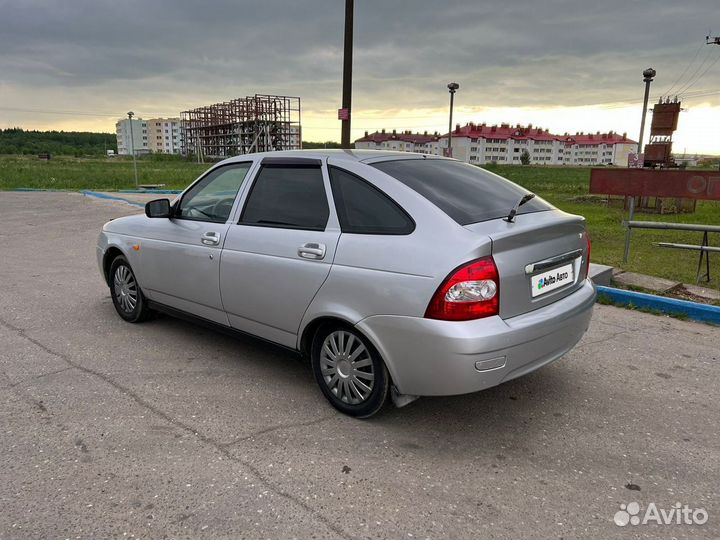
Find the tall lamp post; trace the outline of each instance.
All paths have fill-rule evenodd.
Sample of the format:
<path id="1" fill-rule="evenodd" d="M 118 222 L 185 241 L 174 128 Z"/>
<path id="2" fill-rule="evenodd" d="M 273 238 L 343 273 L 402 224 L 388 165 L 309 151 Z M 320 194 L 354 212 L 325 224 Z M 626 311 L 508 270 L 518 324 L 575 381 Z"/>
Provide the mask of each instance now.
<path id="1" fill-rule="evenodd" d="M 135 113 L 131 111 L 127 113 L 129 121 L 130 126 L 131 146 L 131 152 L 133 159 L 134 174 L 135 184 L 136 190 L 138 187 L 138 178 L 136 158 L 134 144 L 134 139 L 133 130 L 132 119 Z"/>
<path id="2" fill-rule="evenodd" d="M 643 75 L 645 84 L 644 96 L 638 144 L 638 157 L 642 156 L 643 161 L 642 166 L 644 166 L 643 144 L 646 116 L 649 97 L 650 85 L 656 75 L 656 71 L 652 68 L 648 68 L 643 71 Z M 625 264 L 628 261 L 631 235 L 631 229 L 629 226 L 626 231 L 623 261 Z M 632 221 L 634 217 L 635 205 L 635 196 L 630 196 L 628 221 Z"/>
<path id="3" fill-rule="evenodd" d="M 452 157 L 452 141 L 453 119 L 453 115 L 454 95 L 459 88 L 459 84 L 455 82 L 452 82 L 447 85 L 450 95 L 449 123 L 448 146 L 448 157 Z"/>

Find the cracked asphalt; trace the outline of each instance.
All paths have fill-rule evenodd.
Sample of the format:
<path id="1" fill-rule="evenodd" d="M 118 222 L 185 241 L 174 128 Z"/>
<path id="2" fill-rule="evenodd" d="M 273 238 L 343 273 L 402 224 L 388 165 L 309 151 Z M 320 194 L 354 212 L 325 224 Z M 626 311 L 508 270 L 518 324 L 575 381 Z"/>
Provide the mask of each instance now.
<path id="1" fill-rule="evenodd" d="M 646 537 L 711 538 L 720 536 L 720 435 L 720 328 L 597 305 L 590 330 L 579 346 L 561 360 L 533 374 L 477 394 L 445 398 L 425 398 L 366 422 L 340 416 L 326 403 L 307 368 L 291 353 L 248 338 L 238 340 L 166 316 L 141 325 L 128 325 L 117 316 L 95 264 L 95 240 L 106 220 L 141 210 L 122 203 L 97 200 L 73 193 L 3 193 L 0 203 L 0 538 L 98 538 L 423 537 L 446 538 Z M 631 500 L 668 509 L 676 502 L 708 510 L 706 525 L 614 525 L 613 515 Z"/>

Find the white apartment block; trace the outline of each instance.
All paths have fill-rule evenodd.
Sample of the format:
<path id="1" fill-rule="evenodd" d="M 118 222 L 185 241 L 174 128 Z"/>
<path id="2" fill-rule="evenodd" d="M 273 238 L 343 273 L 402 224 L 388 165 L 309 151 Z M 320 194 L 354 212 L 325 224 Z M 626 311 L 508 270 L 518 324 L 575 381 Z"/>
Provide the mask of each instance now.
<path id="1" fill-rule="evenodd" d="M 134 147 L 136 155 L 154 153 L 180 154 L 181 148 L 180 118 L 158 118 L 146 120 L 137 118 L 132 120 L 128 119 L 121 119 L 116 124 L 116 136 L 119 155 L 131 155 L 131 140 Z M 132 134 L 130 128 L 132 124 Z"/>
<path id="2" fill-rule="evenodd" d="M 147 122 L 141 119 L 121 119 L 116 124 L 116 134 L 118 151 L 118 155 L 131 155 L 131 140 L 136 154 L 145 154 L 149 153 L 148 138 L 148 131 Z"/>
<path id="3" fill-rule="evenodd" d="M 636 151 L 637 143 L 627 138 L 626 134 L 620 135 L 614 132 L 589 134 L 584 133 L 556 135 L 538 127 L 504 124 L 493 126 L 470 123 L 463 127 L 457 126 L 452 135 L 452 152 L 454 158 L 477 165 L 492 163 L 521 165 L 521 157 L 526 150 L 531 164 L 585 166 L 604 165 L 627 166 L 629 153 Z M 404 132 L 399 134 L 395 132 L 388 133 L 384 131 L 363 136 L 354 143 L 356 148 L 408 151 L 439 155 L 447 154 L 448 134 L 431 136 Z"/>
<path id="4" fill-rule="evenodd" d="M 155 153 L 178 154 L 181 152 L 181 125 L 180 118 L 156 118 L 147 120 L 149 140 L 149 147 L 150 151 Z"/>

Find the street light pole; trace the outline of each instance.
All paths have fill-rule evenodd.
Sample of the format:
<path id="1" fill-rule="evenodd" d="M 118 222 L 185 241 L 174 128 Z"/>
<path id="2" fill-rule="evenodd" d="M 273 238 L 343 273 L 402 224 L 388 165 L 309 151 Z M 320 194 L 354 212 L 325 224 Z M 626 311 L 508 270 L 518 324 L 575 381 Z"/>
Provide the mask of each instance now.
<path id="1" fill-rule="evenodd" d="M 346 0 L 345 9 L 344 51 L 343 74 L 342 105 L 345 115 L 342 120 L 341 129 L 341 147 L 345 149 L 350 149 L 351 122 L 352 82 L 353 31 L 354 0 Z"/>
<path id="2" fill-rule="evenodd" d="M 649 97 L 650 85 L 657 72 L 651 68 L 649 68 L 643 71 L 645 87 L 643 106 L 638 146 L 639 154 L 642 150 L 647 109 Z"/>
<path id="3" fill-rule="evenodd" d="M 453 119 L 453 114 L 454 96 L 455 92 L 459 89 L 459 84 L 455 82 L 452 82 L 447 85 L 450 95 L 449 123 L 448 144 L 448 157 L 452 157 L 452 141 Z"/>
<path id="4" fill-rule="evenodd" d="M 645 87 L 638 145 L 638 157 L 642 156 L 643 161 L 642 166 L 644 167 L 643 143 L 646 115 L 649 97 L 650 85 L 656 75 L 656 71 L 652 68 L 646 68 L 643 72 Z M 626 230 L 623 263 L 627 263 L 629 255 L 631 232 L 631 228 L 629 226 Z M 634 217 L 635 205 L 635 196 L 630 196 L 628 221 L 632 221 Z"/>
<path id="5" fill-rule="evenodd" d="M 129 121 L 130 126 L 131 146 L 131 151 L 133 159 L 135 186 L 136 190 L 138 187 L 138 180 L 137 165 L 134 144 L 134 139 L 133 130 L 132 119 L 135 113 L 131 111 L 127 113 Z"/>

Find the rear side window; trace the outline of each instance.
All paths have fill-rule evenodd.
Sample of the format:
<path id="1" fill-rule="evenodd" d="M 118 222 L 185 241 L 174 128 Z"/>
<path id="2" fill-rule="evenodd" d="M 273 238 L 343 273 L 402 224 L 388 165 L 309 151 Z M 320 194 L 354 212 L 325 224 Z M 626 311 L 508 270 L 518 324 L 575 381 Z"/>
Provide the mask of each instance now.
<path id="1" fill-rule="evenodd" d="M 508 180 L 475 166 L 455 161 L 437 159 L 390 160 L 371 165 L 390 175 L 422 195 L 461 225 L 505 217 L 513 207 L 528 191 Z M 518 215 L 553 209 L 548 203 L 536 197 L 519 208 Z"/>
<path id="2" fill-rule="evenodd" d="M 240 222 L 249 225 L 316 230 L 324 230 L 329 216 L 329 207 L 320 166 L 269 166 L 263 165 L 247 199 Z"/>
<path id="3" fill-rule="evenodd" d="M 410 234 L 414 229 L 414 222 L 400 206 L 379 190 L 364 180 L 346 171 L 334 167 L 330 167 L 331 184 L 337 212 L 342 231 L 346 233 L 369 234 Z"/>

